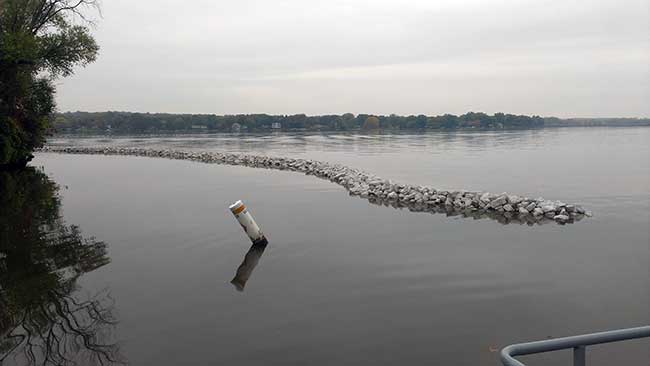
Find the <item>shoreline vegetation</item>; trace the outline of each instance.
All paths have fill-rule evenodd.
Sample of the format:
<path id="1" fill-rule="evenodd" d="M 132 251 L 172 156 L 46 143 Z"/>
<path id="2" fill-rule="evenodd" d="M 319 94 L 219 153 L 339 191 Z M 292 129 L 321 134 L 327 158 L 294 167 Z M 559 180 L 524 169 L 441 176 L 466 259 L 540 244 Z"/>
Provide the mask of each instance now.
<path id="1" fill-rule="evenodd" d="M 376 205 L 389 206 L 396 208 L 406 208 L 410 211 L 436 213 L 475 219 L 490 218 L 502 224 L 518 223 L 530 226 L 554 222 L 561 225 L 577 222 L 592 215 L 579 205 L 547 200 L 543 198 L 532 198 L 504 193 L 496 194 L 480 191 L 450 190 L 396 183 L 358 169 L 317 160 L 219 152 L 203 152 L 161 149 L 148 149 L 136 147 L 85 147 L 45 146 L 39 151 L 53 153 L 107 155 L 136 156 L 185 160 L 207 163 L 300 172 L 328 180 L 346 189 L 350 195 L 363 198 Z"/>
<path id="2" fill-rule="evenodd" d="M 86 8 L 96 8 L 99 0 L 0 0 L 0 170 L 17 170 L 24 169 L 33 156 L 34 149 L 42 147 L 51 129 L 56 109 L 55 95 L 57 79 L 72 75 L 75 67 L 84 66 L 95 61 L 99 48 L 89 30 L 93 23 L 83 13 Z"/>
<path id="3" fill-rule="evenodd" d="M 263 132 L 286 131 L 365 131 L 380 130 L 395 131 L 418 130 L 462 130 L 471 129 L 490 130 L 513 129 L 532 129 L 554 127 L 650 126 L 650 118 L 580 118 L 562 119 L 558 118 L 497 113 L 493 115 L 471 112 L 459 116 L 448 114 L 433 116 L 420 115 L 400 116 L 394 114 L 386 115 L 353 114 L 308 116 L 304 114 L 286 115 L 252 114 L 229 115 L 146 113 L 107 111 L 109 112 L 68 112 L 56 114 L 53 123 L 53 133 L 68 134 L 93 134 L 112 133 L 135 134 L 144 133 L 151 134 L 171 132 L 175 133 L 186 132 L 198 133 L 205 132 Z"/>

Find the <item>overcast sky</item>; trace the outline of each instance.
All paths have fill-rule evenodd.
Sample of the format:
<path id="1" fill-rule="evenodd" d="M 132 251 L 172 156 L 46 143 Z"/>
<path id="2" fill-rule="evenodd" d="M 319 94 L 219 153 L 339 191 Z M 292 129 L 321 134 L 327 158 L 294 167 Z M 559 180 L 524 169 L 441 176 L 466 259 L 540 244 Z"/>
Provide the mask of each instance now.
<path id="1" fill-rule="evenodd" d="M 650 116 L 650 0 L 465 1 L 455 0 L 394 1 L 228 0 L 103 0 L 102 15 L 93 31 L 101 48 L 98 60 L 67 79 L 60 80 L 57 99 L 61 111 L 77 110 L 94 111 L 116 110 L 150 112 L 234 114 L 238 113 L 303 114 L 354 113 L 387 114 L 460 114 L 468 111 L 499 112 L 567 117 Z"/>

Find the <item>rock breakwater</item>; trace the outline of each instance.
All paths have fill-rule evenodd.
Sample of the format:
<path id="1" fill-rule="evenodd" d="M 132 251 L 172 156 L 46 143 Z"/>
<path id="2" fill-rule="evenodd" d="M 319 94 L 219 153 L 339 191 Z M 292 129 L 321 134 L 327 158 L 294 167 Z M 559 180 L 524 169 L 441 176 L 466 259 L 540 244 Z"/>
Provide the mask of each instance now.
<path id="1" fill-rule="evenodd" d="M 372 203 L 419 212 L 441 213 L 450 216 L 460 216 L 477 219 L 491 218 L 503 224 L 515 223 L 532 225 L 553 222 L 560 224 L 574 223 L 591 214 L 579 205 L 547 200 L 542 198 L 535 199 L 505 193 L 495 194 L 488 192 L 457 190 L 444 190 L 426 186 L 419 186 L 397 183 L 357 169 L 337 164 L 307 159 L 215 152 L 203 152 L 162 149 L 118 147 L 73 147 L 47 146 L 39 150 L 45 152 L 80 154 L 122 155 L 166 158 L 220 164 L 293 171 L 300 172 L 329 180 L 343 187 L 352 195 L 367 199 Z"/>

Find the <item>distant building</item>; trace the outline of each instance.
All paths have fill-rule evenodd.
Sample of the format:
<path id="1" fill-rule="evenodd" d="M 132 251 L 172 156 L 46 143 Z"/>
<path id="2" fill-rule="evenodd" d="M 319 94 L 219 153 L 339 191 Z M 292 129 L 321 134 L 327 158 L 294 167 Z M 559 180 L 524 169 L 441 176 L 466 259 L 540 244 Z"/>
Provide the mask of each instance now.
<path id="1" fill-rule="evenodd" d="M 231 127 L 231 131 L 234 132 L 239 132 L 241 129 L 241 125 L 238 123 L 233 123 Z"/>
<path id="2" fill-rule="evenodd" d="M 481 126 L 481 122 L 477 120 L 475 121 L 470 121 L 464 122 L 463 127 L 474 128 L 480 128 Z"/>
<path id="3" fill-rule="evenodd" d="M 279 122 L 274 122 L 273 124 L 272 122 L 271 128 L 274 129 L 281 129 L 281 123 Z"/>

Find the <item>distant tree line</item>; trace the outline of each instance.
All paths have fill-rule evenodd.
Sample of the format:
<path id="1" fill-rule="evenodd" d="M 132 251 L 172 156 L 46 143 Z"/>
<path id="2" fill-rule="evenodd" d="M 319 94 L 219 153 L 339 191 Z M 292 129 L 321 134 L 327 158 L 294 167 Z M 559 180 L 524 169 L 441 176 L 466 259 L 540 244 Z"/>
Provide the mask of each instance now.
<path id="1" fill-rule="evenodd" d="M 395 130 L 443 130 L 466 129 L 518 129 L 539 128 L 551 125 L 555 126 L 572 121 L 553 118 L 497 113 L 493 115 L 471 112 L 459 116 L 450 114 L 435 116 L 418 115 L 400 116 L 394 114 L 386 115 L 353 114 L 310 116 L 304 114 L 286 115 L 251 114 L 229 115 L 144 113 L 110 112 L 70 112 L 58 114 L 54 123 L 55 131 L 65 133 L 94 132 L 137 133 L 193 132 L 217 132 L 246 131 L 250 132 L 299 130 L 316 131 Z M 636 122 L 645 120 L 628 119 Z"/>

